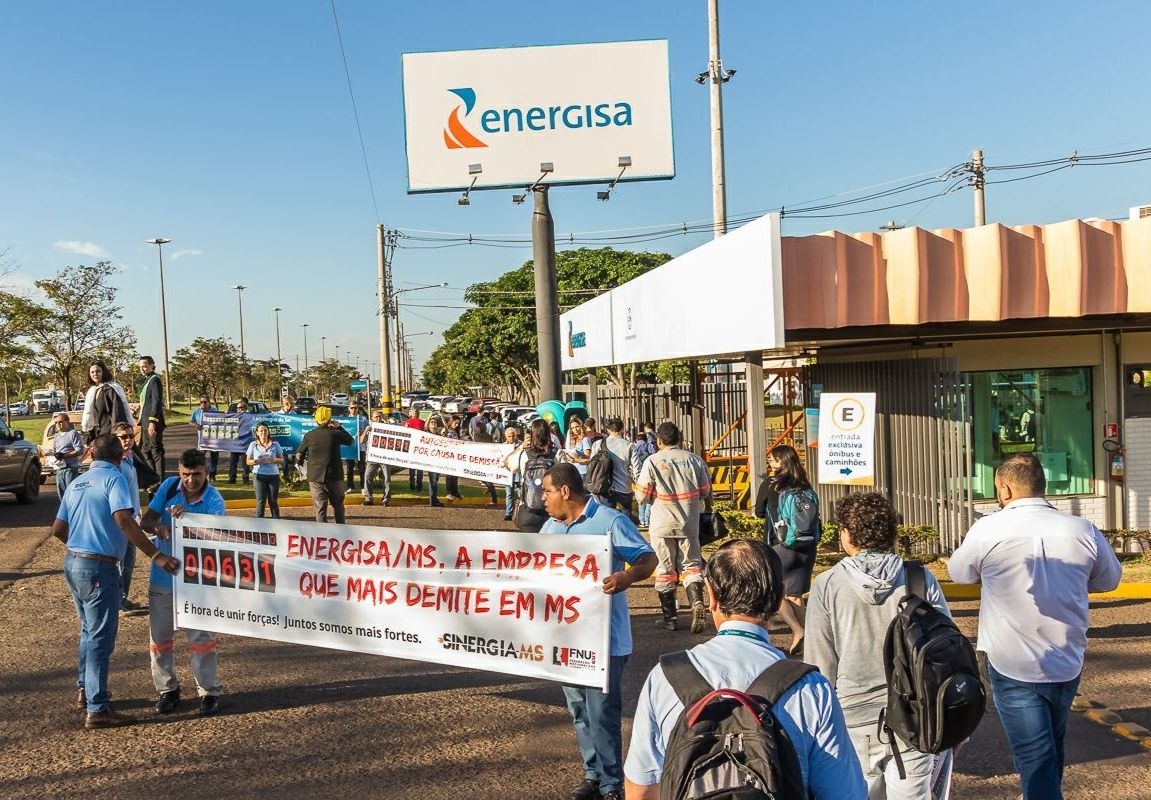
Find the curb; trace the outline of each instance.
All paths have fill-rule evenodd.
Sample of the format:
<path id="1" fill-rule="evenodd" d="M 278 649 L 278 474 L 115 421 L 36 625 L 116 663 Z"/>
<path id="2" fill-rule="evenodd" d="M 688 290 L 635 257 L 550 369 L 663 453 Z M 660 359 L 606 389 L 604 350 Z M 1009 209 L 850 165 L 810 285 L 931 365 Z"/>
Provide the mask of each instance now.
<path id="1" fill-rule="evenodd" d="M 448 500 L 440 497 L 440 502 L 446 507 L 467 507 L 500 510 L 504 509 L 502 502 L 497 506 L 490 505 L 487 500 L 467 498 L 459 500 Z M 312 501 L 310 497 L 292 497 L 279 499 L 278 504 L 282 507 L 312 507 Z M 389 503 L 388 507 L 404 507 L 427 506 L 427 499 L 405 498 L 393 498 Z M 256 501 L 253 499 L 225 500 L 226 509 L 249 510 L 256 508 Z M 349 492 L 345 497 L 345 506 L 363 505 L 362 498 L 359 494 Z M 377 499 L 373 505 L 382 505 L 382 501 Z"/>
<path id="2" fill-rule="evenodd" d="M 1072 711 L 1082 713 L 1084 717 L 1107 728 L 1113 733 L 1121 737 L 1138 743 L 1147 750 L 1151 751 L 1151 731 L 1138 724 L 1123 721 L 1120 715 L 1100 702 L 1078 695 L 1074 699 L 1071 707 Z"/>
<path id="3" fill-rule="evenodd" d="M 1102 593 L 1095 593 L 1088 595 L 1091 600 L 1127 599 L 1151 600 L 1151 583 L 1143 582 L 1122 583 L 1113 591 Z M 958 584 L 941 581 L 941 587 L 946 600 L 979 600 L 981 595 L 981 587 L 977 584 Z"/>

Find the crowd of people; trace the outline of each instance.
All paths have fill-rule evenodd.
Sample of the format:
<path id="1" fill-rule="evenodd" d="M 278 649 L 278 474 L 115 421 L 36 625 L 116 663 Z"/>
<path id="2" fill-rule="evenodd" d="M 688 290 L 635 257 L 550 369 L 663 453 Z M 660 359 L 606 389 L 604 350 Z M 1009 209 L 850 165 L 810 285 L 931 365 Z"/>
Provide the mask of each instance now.
<path id="1" fill-rule="evenodd" d="M 762 539 L 736 538 L 721 544 L 705 562 L 701 546 L 701 519 L 713 506 L 705 461 L 683 447 L 681 431 L 671 421 L 628 434 L 620 420 L 571 419 L 566 432 L 540 418 L 523 429 L 487 415 L 420 415 L 414 411 L 405 424 L 447 438 L 512 445 L 504 464 L 514 477 L 505 494 L 504 517 L 526 533 L 610 536 L 612 563 L 602 589 L 611 599 L 607 690 L 563 686 L 584 770 L 568 800 L 655 798 L 669 781 L 682 781 L 683 755 L 674 745 L 716 691 L 759 701 L 780 733 L 777 775 L 758 788 L 780 779 L 812 798 L 930 798 L 941 755 L 891 731 L 890 720 L 892 665 L 883 641 L 913 598 L 945 619 L 950 612 L 937 578 L 897 554 L 898 515 L 885 494 L 850 492 L 833 506 L 842 559 L 813 580 L 821 521 L 816 494 L 797 452 L 786 444 L 774 448 L 754 512 L 764 520 Z M 146 381 L 137 420 L 100 363 L 90 369 L 92 400 L 77 431 L 66 414 L 55 415 L 52 450 L 59 463 L 60 507 L 52 533 L 67 546 L 64 571 L 80 624 L 77 704 L 86 710 L 85 728 L 120 727 L 134 720 L 111 710 L 107 688 L 108 666 L 137 548 L 151 559 L 149 652 L 159 715 L 179 708 L 182 689 L 175 667 L 171 577 L 180 563 L 171 554 L 171 521 L 184 513 L 225 514 L 224 500 L 209 480 L 214 468 L 210 455 L 195 449 L 182 453 L 175 477 L 163 478 L 163 411 L 145 397 L 159 388 L 150 359 L 140 359 Z M 1083 667 L 1088 623 L 1088 593 L 1115 589 L 1122 573 L 1113 549 L 1095 526 L 1046 502 L 1043 466 L 1033 454 L 1012 454 L 997 467 L 994 484 L 1001 512 L 979 519 L 947 563 L 952 581 L 983 584 L 977 648 L 985 654 L 989 688 L 1013 754 L 1024 798 L 1061 798 L 1067 718 Z M 677 631 L 682 585 L 694 634 L 717 634 L 684 652 L 662 657 L 642 686 L 624 759 L 622 681 L 633 643 L 626 590 L 651 577 L 659 600 L 658 627 Z M 344 498 L 351 470 L 341 452 L 355 441 L 322 405 L 295 455 L 304 465 L 318 521 L 345 522 Z M 259 514 L 278 515 L 277 493 L 285 452 L 259 423 L 242 462 L 252 470 Z M 202 716 L 218 712 L 221 689 L 214 633 L 184 631 Z M 374 479 L 382 481 L 384 506 L 391 500 L 393 478 L 385 464 L 359 467 L 363 503 L 372 504 Z M 409 486 L 439 506 L 439 474 L 408 471 Z M 792 633 L 787 651 L 771 646 L 768 622 L 777 614 Z M 758 773 L 747 764 L 732 773 L 746 786 L 758 786 Z M 445 497 L 459 497 L 458 477 L 444 476 Z M 87 449 L 93 458 L 88 472 L 78 473 L 75 464 Z M 151 502 L 141 508 L 141 489 L 150 487 Z"/>

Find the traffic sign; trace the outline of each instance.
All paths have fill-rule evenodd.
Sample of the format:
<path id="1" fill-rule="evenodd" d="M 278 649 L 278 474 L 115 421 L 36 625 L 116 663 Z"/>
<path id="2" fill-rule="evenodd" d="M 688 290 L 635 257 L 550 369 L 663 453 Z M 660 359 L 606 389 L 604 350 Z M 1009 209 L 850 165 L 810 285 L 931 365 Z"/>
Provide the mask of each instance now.
<path id="1" fill-rule="evenodd" d="M 368 389 L 368 382 L 365 380 L 357 380 L 350 383 L 350 389 L 353 391 L 362 391 Z"/>

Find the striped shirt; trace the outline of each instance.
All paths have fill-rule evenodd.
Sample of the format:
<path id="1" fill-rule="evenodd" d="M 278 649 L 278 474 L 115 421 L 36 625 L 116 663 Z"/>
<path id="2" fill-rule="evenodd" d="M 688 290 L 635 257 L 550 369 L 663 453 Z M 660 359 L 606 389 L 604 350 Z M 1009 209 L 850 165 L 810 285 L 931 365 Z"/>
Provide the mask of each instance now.
<path id="1" fill-rule="evenodd" d="M 640 502 L 652 504 L 649 532 L 652 537 L 682 537 L 699 535 L 699 519 L 703 499 L 710 495 L 711 489 L 709 474 L 703 459 L 696 454 L 678 447 L 665 447 L 649 457 L 643 465 L 637 485 L 636 495 Z"/>

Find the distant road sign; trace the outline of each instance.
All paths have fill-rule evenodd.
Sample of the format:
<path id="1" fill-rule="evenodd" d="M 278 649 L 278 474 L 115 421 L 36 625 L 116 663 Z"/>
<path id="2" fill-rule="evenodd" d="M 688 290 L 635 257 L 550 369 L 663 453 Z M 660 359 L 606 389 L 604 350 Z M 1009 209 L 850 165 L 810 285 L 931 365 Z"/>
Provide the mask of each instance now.
<path id="1" fill-rule="evenodd" d="M 368 384 L 366 380 L 358 380 L 350 382 L 350 389 L 353 391 L 362 391 L 368 389 Z"/>

